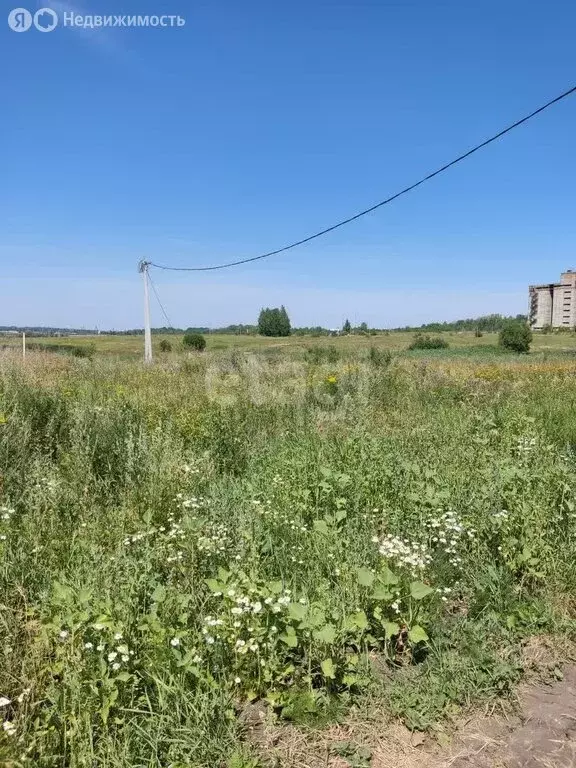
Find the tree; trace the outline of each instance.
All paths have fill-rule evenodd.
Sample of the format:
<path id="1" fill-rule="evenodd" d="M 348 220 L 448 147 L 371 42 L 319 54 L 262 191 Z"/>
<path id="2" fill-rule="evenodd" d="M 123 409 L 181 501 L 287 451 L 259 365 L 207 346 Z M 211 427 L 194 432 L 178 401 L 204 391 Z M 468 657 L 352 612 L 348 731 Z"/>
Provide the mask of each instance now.
<path id="1" fill-rule="evenodd" d="M 281 336 L 289 336 L 291 332 L 291 326 L 290 319 L 283 304 L 280 309 L 280 324 Z"/>
<path id="2" fill-rule="evenodd" d="M 499 347 L 520 353 L 528 353 L 532 339 L 532 333 L 528 325 L 522 322 L 510 322 L 500 331 L 499 338 Z"/>
<path id="3" fill-rule="evenodd" d="M 347 318 L 343 326 L 342 331 L 343 334 L 350 334 L 351 330 L 351 325 L 349 319 Z"/>
<path id="4" fill-rule="evenodd" d="M 201 334 L 197 333 L 191 333 L 187 331 L 183 338 L 183 344 L 184 346 L 195 350 L 200 352 L 204 350 L 206 346 L 206 341 L 205 337 Z"/>
<path id="5" fill-rule="evenodd" d="M 260 335 L 272 337 L 277 336 L 289 336 L 291 332 L 291 324 L 285 306 L 278 308 L 263 308 L 260 313 L 258 320 L 258 331 Z"/>
<path id="6" fill-rule="evenodd" d="M 369 333 L 368 332 L 368 327 L 366 322 L 362 322 L 359 328 L 360 333 L 365 334 Z"/>
<path id="7" fill-rule="evenodd" d="M 167 340 L 163 338 L 160 342 L 159 347 L 161 352 L 170 352 L 172 351 L 172 347 L 171 343 Z"/>

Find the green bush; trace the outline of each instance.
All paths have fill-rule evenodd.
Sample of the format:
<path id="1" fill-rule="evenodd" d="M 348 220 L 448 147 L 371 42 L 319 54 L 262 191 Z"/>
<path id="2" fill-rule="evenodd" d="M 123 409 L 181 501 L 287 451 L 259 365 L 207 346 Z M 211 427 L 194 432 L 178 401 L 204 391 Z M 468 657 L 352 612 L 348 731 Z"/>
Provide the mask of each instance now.
<path id="1" fill-rule="evenodd" d="M 167 340 L 163 338 L 160 342 L 159 347 L 161 352 L 170 352 L 172 351 L 172 347 L 171 343 Z"/>
<path id="2" fill-rule="evenodd" d="M 94 356 L 96 349 L 94 344 L 89 344 L 81 346 L 77 345 L 65 344 L 27 343 L 26 347 L 28 351 L 37 351 L 50 353 L 70 355 L 79 358 L 86 358 L 90 359 Z"/>
<path id="3" fill-rule="evenodd" d="M 85 346 L 75 346 L 67 347 L 66 349 L 72 356 L 80 358 L 86 358 L 90 359 L 94 356 L 95 352 L 95 346 L 92 344 Z"/>
<path id="4" fill-rule="evenodd" d="M 387 367 L 390 363 L 392 359 L 392 353 L 388 350 L 382 350 L 375 347 L 370 347 L 368 355 L 368 359 L 370 364 L 376 367 Z"/>
<path id="5" fill-rule="evenodd" d="M 186 333 L 183 338 L 183 346 L 202 352 L 206 346 L 206 341 L 205 337 L 201 334 L 197 333 Z"/>
<path id="6" fill-rule="evenodd" d="M 324 362 L 331 363 L 337 362 L 340 358 L 340 351 L 334 345 L 330 346 L 319 346 L 309 347 L 305 352 L 305 361 L 315 364 L 319 364 Z"/>
<path id="7" fill-rule="evenodd" d="M 412 342 L 407 349 L 412 350 L 416 350 L 423 349 L 427 350 L 436 349 L 445 349 L 449 347 L 448 341 L 440 337 L 432 337 L 428 335 L 416 334 Z"/>
<path id="8" fill-rule="evenodd" d="M 510 323 L 501 330 L 499 336 L 499 346 L 508 350 L 520 353 L 528 353 L 532 339 L 532 333 L 528 325 L 521 323 Z"/>

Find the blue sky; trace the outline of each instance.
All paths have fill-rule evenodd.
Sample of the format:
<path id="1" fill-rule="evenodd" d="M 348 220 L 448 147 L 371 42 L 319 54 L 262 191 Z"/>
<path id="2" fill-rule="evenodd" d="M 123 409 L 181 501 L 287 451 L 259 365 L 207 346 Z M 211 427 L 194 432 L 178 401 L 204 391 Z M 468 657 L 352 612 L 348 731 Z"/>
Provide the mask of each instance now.
<path id="1" fill-rule="evenodd" d="M 0 162 L 0 324 L 35 324 L 113 328 L 142 325 L 141 281 L 135 267 L 141 257 L 168 264 L 201 265 L 255 255 L 312 233 L 388 196 L 574 84 L 576 5 L 572 2 L 425 0 L 293 0 L 289 3 L 221 0 L 182 1 L 111 0 L 45 1 L 48 7 L 85 14 L 179 14 L 187 19 L 183 28 L 81 30 L 59 27 L 50 33 L 10 31 L 5 18 L 15 3 L 7 2 L 0 30 L 0 62 L 3 74 Z M 326 237 L 266 261 L 214 273 L 152 273 L 173 325 L 212 325 L 254 321 L 261 305 L 286 304 L 294 323 L 339 326 L 345 317 L 381 327 L 489 313 L 526 311 L 528 282 L 554 281 L 565 268 L 576 268 L 576 152 L 576 96 L 571 97 L 477 155 L 394 203 Z M 165 323 L 157 305 L 153 305 L 153 323 Z"/>

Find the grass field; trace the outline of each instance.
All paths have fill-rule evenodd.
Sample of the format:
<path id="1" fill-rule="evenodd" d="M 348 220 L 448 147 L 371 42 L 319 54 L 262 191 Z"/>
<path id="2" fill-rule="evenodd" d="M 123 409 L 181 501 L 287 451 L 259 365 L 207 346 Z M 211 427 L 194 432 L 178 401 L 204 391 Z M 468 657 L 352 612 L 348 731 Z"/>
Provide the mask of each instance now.
<path id="1" fill-rule="evenodd" d="M 288 348 L 292 355 L 315 346 L 333 346 L 337 349 L 354 354 L 358 351 L 372 347 L 398 352 L 406 350 L 416 334 L 410 332 L 397 331 L 373 336 L 356 335 L 332 337 L 295 336 L 284 338 L 270 338 L 246 335 L 207 334 L 207 351 L 220 351 L 234 349 L 256 351 Z M 124 335 L 112 336 L 103 334 L 99 336 L 77 336 L 50 338 L 30 337 L 27 343 L 60 346 L 72 345 L 92 349 L 99 355 L 136 359 L 143 356 L 144 336 Z M 431 334 L 445 339 L 452 350 L 480 349 L 497 347 L 498 333 L 486 333 L 477 339 L 473 332 L 445 332 L 441 334 Z M 563 334 L 535 334 L 531 354 L 576 352 L 576 333 Z M 161 359 L 166 356 L 158 348 L 163 339 L 170 342 L 174 352 L 184 352 L 181 335 L 153 334 L 153 347 L 155 354 Z M 1 344 L 20 349 L 22 343 L 20 337 L 6 336 L 1 339 Z"/>
<path id="2" fill-rule="evenodd" d="M 360 338 L 263 340 L 256 338 L 210 336 L 205 354 L 168 353 L 147 369 L 136 360 L 142 339 L 99 336 L 93 360 L 31 352 L 24 363 L 9 349 L 0 355 L 0 765 L 85 768 L 246 768 L 326 765 L 305 748 L 278 756 L 247 728 L 254 707 L 279 732 L 290 727 L 305 746 L 309 731 L 352 716 L 367 722 L 377 710 L 379 727 L 399 718 L 411 729 L 445 733 L 454 717 L 477 703 L 509 695 L 526 671 L 526 642 L 544 636 L 559 648 L 576 636 L 576 363 L 573 336 L 540 336 L 528 357 L 501 354 L 491 336 L 448 335 L 449 351 L 406 353 L 412 333 Z M 370 766 L 370 756 L 349 744 L 346 759 L 351 766 Z"/>

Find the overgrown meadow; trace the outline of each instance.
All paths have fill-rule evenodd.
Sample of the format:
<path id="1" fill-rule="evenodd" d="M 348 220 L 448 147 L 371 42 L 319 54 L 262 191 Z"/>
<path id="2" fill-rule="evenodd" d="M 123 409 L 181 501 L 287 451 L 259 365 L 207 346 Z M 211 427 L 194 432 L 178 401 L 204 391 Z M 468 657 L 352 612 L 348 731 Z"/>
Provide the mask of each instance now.
<path id="1" fill-rule="evenodd" d="M 576 362 L 532 362 L 531 357 L 396 356 L 377 350 L 345 351 L 319 347 L 306 351 L 231 351 L 169 356 L 149 369 L 130 361 L 70 359 L 36 353 L 23 363 L 7 352 L 0 362 L 0 765 L 89 768 L 254 768 L 267 762 L 246 736 L 243 713 L 255 701 L 270 720 L 317 728 L 372 700 L 413 729 L 433 728 L 476 702 L 508 693 L 523 674 L 521 646 L 531 636 L 569 637 L 575 633 L 576 553 Z"/>

